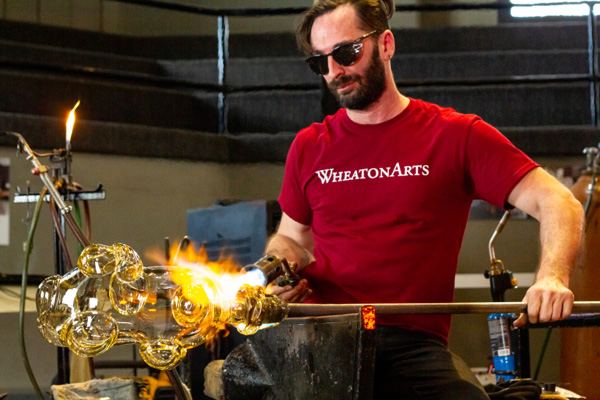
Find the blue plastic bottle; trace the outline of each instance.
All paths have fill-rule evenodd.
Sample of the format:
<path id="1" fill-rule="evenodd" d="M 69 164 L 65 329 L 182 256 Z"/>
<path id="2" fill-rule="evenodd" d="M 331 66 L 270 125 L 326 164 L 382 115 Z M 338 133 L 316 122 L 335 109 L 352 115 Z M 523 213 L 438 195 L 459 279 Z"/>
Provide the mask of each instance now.
<path id="1" fill-rule="evenodd" d="M 496 372 L 496 381 L 504 380 L 507 381 L 514 379 L 515 363 L 515 359 L 514 354 L 511 349 L 510 340 L 510 324 L 515 315 L 508 313 L 495 313 L 488 316 L 488 323 L 493 360 L 494 368 Z"/>

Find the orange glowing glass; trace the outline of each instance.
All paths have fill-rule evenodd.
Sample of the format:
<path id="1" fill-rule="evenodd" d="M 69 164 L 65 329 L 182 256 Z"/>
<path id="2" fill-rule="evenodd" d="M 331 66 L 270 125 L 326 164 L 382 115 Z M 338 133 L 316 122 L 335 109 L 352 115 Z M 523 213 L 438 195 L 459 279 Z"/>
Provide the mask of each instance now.
<path id="1" fill-rule="evenodd" d="M 376 325 L 376 321 L 375 308 L 374 306 L 363 306 L 361 309 L 361 315 L 362 319 L 363 329 L 368 330 L 374 330 Z"/>

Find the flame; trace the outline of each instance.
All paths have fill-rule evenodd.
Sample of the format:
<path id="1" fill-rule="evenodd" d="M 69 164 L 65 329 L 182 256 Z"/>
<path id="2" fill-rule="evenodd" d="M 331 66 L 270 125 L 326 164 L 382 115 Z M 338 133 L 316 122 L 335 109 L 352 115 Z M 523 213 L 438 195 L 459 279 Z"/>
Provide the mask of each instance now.
<path id="1" fill-rule="evenodd" d="M 171 276 L 174 282 L 182 287 L 185 297 L 195 302 L 201 303 L 207 300 L 213 302 L 234 298 L 240 286 L 246 283 L 243 279 L 244 272 L 241 265 L 235 261 L 234 257 L 223 252 L 216 261 L 209 260 L 205 245 L 198 250 L 192 245 L 188 245 L 186 249 L 178 249 L 174 245 L 171 251 L 172 256 L 166 265 L 181 267 L 172 271 Z"/>
<path id="2" fill-rule="evenodd" d="M 71 138 L 75 121 L 75 112 L 76 108 L 80 105 L 80 100 L 78 100 L 78 101 L 69 114 L 66 125 L 66 140 L 68 144 L 71 140 Z"/>
<path id="3" fill-rule="evenodd" d="M 246 274 L 241 265 L 237 263 L 233 256 L 222 252 L 217 261 L 209 261 L 205 245 L 198 250 L 191 244 L 184 249 L 179 249 L 177 245 L 172 246 L 170 250 L 171 257 L 168 261 L 161 253 L 155 250 L 146 254 L 155 262 L 164 263 L 169 266 L 171 279 L 179 288 L 174 295 L 174 301 L 179 302 L 181 310 L 186 310 L 185 314 L 179 314 L 178 322 L 196 331 L 201 330 L 208 344 L 217 336 L 218 332 L 226 330 L 228 325 L 226 321 L 231 303 L 235 300 L 239 290 L 245 284 L 251 283 L 254 279 L 250 274 Z"/>

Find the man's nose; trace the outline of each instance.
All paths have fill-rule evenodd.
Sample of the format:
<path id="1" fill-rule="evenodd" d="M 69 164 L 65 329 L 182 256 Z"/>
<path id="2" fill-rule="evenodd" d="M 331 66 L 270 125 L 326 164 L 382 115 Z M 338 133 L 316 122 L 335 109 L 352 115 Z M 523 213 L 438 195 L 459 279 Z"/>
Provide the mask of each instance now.
<path id="1" fill-rule="evenodd" d="M 336 62 L 332 56 L 328 56 L 327 58 L 328 66 L 328 73 L 325 75 L 333 80 L 343 74 L 344 70 L 344 69 L 337 61 Z"/>

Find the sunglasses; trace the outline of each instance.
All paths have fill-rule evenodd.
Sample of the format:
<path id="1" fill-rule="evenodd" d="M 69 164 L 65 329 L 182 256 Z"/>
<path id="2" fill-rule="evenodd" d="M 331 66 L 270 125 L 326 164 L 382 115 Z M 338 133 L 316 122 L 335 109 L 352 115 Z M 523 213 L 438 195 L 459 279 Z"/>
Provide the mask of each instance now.
<path id="1" fill-rule="evenodd" d="M 377 32 L 376 29 L 351 42 L 337 46 L 328 54 L 322 54 L 311 56 L 305 60 L 312 71 L 319 75 L 326 75 L 329 71 L 327 58 L 330 56 L 340 65 L 345 67 L 353 65 L 359 58 L 362 52 L 364 39 Z"/>

